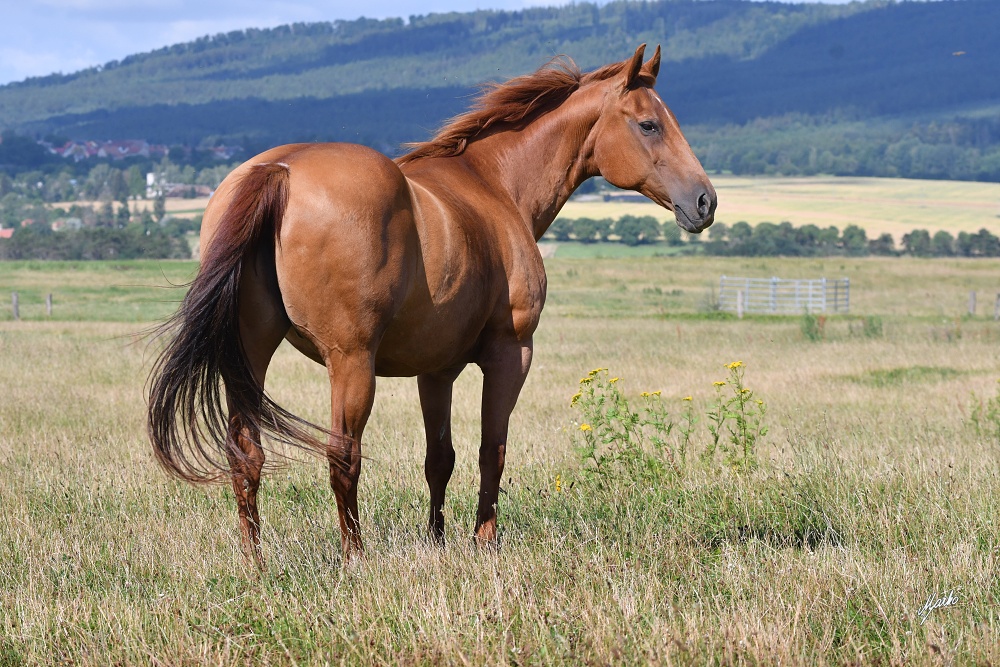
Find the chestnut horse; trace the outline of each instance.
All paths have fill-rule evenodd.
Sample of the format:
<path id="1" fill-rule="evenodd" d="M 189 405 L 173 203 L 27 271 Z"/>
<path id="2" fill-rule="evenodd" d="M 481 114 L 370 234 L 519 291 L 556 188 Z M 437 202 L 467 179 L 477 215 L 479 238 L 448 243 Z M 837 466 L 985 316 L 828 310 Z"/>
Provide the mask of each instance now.
<path id="1" fill-rule="evenodd" d="M 478 364 L 483 374 L 480 486 L 474 532 L 477 542 L 496 542 L 496 507 L 505 458 L 509 420 L 532 360 L 532 338 L 546 297 L 546 276 L 537 243 L 577 186 L 597 174 L 620 188 L 635 190 L 674 212 L 679 227 L 696 234 L 713 223 L 717 194 L 670 112 L 654 90 L 661 50 L 643 64 L 644 44 L 628 59 L 583 75 L 570 60 L 556 60 L 533 74 L 486 86 L 473 108 L 450 122 L 435 136 L 394 161 L 364 146 L 337 143 L 285 145 L 266 151 L 234 170 L 217 189 L 203 217 L 201 266 L 178 312 L 162 327 L 172 336 L 151 374 L 147 427 L 157 458 L 169 472 L 192 483 L 232 479 L 246 554 L 261 564 L 257 495 L 265 454 L 261 436 L 317 450 L 327 456 L 346 560 L 362 551 L 357 492 L 362 459 L 361 438 L 373 404 L 377 376 L 416 376 L 427 444 L 425 473 L 430 493 L 429 533 L 443 541 L 445 492 L 455 461 L 450 420 L 453 383 L 468 363 Z M 331 388 L 332 422 L 322 433 L 274 403 L 264 392 L 265 374 L 273 354 L 283 339 L 326 368 Z"/>

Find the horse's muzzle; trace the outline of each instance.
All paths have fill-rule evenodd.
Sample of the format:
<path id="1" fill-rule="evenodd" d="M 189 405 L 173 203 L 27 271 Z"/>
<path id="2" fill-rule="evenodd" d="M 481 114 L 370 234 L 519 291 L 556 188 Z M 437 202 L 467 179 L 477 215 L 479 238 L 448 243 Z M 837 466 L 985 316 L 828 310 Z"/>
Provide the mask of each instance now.
<path id="1" fill-rule="evenodd" d="M 674 210 L 678 226 L 691 233 L 699 233 L 713 224 L 715 211 L 717 206 L 717 197 L 714 191 L 700 193 L 695 200 L 694 206 L 683 206 L 675 201 Z"/>

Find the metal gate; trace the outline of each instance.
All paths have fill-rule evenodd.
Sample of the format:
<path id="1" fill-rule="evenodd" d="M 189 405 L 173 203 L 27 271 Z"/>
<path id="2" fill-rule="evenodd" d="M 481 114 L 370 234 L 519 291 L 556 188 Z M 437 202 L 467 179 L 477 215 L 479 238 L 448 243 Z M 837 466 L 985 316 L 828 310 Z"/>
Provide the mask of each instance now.
<path id="1" fill-rule="evenodd" d="M 741 278 L 722 276 L 720 280 L 719 305 L 723 311 L 763 314 L 800 314 L 810 312 L 848 313 L 850 298 L 849 278 L 796 280 L 776 278 Z"/>

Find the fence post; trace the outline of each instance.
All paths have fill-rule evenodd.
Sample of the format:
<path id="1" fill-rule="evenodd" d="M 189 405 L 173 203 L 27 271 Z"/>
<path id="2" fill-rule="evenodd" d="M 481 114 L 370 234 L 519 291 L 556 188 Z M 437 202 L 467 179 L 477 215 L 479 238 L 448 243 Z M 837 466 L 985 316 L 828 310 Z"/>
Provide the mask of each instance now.
<path id="1" fill-rule="evenodd" d="M 51 316 L 52 314 L 53 301 L 51 292 L 46 296 L 46 311 L 48 316 Z"/>
<path id="2" fill-rule="evenodd" d="M 994 321 L 1000 321 L 1000 293 L 998 293 L 996 297 L 994 311 Z"/>
<path id="3" fill-rule="evenodd" d="M 850 285 L 849 278 L 844 278 L 845 290 L 845 313 L 850 311 Z"/>
<path id="4" fill-rule="evenodd" d="M 975 316 L 976 312 L 976 291 L 974 290 L 970 292 L 969 299 L 969 316 Z"/>
<path id="5" fill-rule="evenodd" d="M 742 319 L 744 314 L 744 290 L 737 290 L 737 315 L 738 319 Z M 1000 303 L 1000 298 L 998 298 L 998 303 Z M 1000 297 L 1000 295 L 997 296 Z"/>
<path id="6" fill-rule="evenodd" d="M 770 305 L 770 309 L 772 313 L 776 312 L 777 308 L 777 295 L 778 277 L 772 277 L 771 282 Z"/>
<path id="7" fill-rule="evenodd" d="M 14 321 L 19 320 L 19 296 L 16 291 L 12 293 L 12 303 L 13 317 Z"/>

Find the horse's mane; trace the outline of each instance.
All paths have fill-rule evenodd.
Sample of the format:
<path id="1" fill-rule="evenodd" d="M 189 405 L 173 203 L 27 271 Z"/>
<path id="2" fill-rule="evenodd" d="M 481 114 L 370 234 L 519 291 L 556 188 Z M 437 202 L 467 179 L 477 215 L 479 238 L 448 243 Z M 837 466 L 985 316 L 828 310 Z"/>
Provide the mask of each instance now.
<path id="1" fill-rule="evenodd" d="M 625 61 L 608 65 L 584 75 L 570 57 L 558 56 L 532 74 L 519 76 L 502 83 L 492 82 L 483 84 L 470 110 L 451 119 L 429 141 L 404 144 L 410 151 L 394 160 L 400 165 L 422 158 L 455 156 L 461 154 L 470 142 L 487 130 L 499 126 L 520 127 L 539 115 L 558 107 L 577 89 L 588 82 L 607 80 L 622 72 L 630 61 Z"/>

